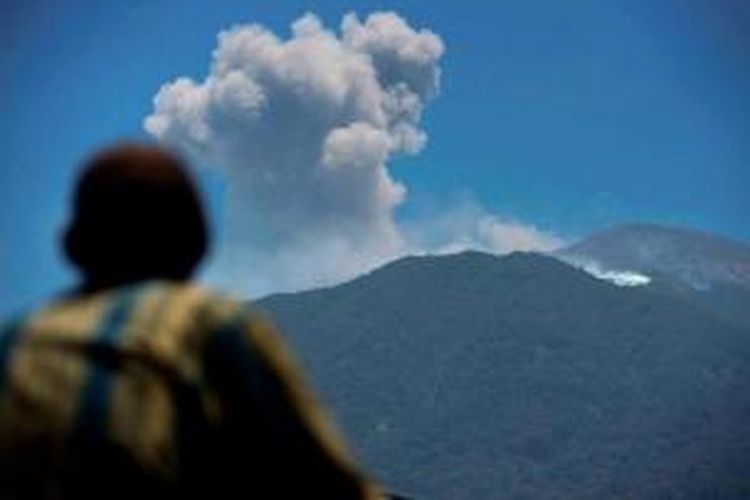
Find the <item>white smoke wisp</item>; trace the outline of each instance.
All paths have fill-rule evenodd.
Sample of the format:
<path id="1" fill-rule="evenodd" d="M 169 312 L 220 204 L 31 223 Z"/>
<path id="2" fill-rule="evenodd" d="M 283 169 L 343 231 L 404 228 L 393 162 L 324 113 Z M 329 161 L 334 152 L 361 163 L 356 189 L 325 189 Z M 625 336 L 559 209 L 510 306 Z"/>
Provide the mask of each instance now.
<path id="1" fill-rule="evenodd" d="M 596 262 L 589 261 L 589 262 L 576 264 L 578 267 L 592 276 L 598 279 L 610 282 L 618 286 L 625 287 L 632 287 L 645 286 L 651 283 L 652 279 L 648 276 L 638 272 L 626 270 L 618 270 L 606 269 Z"/>
<path id="2" fill-rule="evenodd" d="M 391 177 L 386 164 L 397 154 L 417 154 L 428 140 L 420 125 L 424 106 L 438 93 L 440 74 L 439 61 L 445 48 L 439 36 L 427 30 L 415 30 L 395 13 L 380 12 L 360 21 L 353 13 L 344 17 L 338 34 L 325 28 L 316 16 L 308 13 L 293 23 L 291 35 L 286 41 L 259 24 L 239 25 L 220 33 L 208 75 L 201 82 L 182 77 L 162 86 L 154 99 L 154 112 L 143 121 L 145 129 L 162 142 L 225 172 L 230 186 L 231 241 L 253 249 L 260 264 L 274 267 L 292 255 L 326 254 L 321 250 L 335 248 L 336 265 L 313 266 L 301 282 L 289 285 L 297 288 L 334 280 L 402 254 L 407 248 L 393 218 L 393 211 L 405 198 L 406 188 Z"/>

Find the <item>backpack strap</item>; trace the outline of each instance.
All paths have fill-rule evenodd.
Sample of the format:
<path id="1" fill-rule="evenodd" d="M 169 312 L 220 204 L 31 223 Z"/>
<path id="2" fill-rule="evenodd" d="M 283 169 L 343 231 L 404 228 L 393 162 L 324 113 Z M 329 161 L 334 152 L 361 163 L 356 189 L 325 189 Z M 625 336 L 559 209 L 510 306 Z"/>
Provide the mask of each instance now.
<path id="1" fill-rule="evenodd" d="M 80 398 L 80 410 L 74 422 L 70 439 L 74 444 L 84 440 L 88 441 L 106 438 L 108 413 L 110 405 L 112 377 L 119 364 L 118 353 L 118 342 L 129 321 L 138 299 L 140 288 L 128 288 L 117 296 L 104 316 L 87 349 L 85 362 L 90 365 L 90 372 L 84 384 Z"/>

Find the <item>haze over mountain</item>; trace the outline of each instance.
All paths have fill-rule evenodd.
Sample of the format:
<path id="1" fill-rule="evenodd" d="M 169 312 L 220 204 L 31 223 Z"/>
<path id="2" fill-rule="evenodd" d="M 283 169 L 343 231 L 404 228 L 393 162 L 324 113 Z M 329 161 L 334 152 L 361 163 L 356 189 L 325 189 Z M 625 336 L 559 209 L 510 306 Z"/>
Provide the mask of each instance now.
<path id="1" fill-rule="evenodd" d="M 652 291 L 677 296 L 725 320 L 744 327 L 750 327 L 750 245 L 721 236 L 693 229 L 641 223 L 621 225 L 596 233 L 568 247 L 554 253 L 555 256 L 598 277 L 632 285 L 650 284 Z"/>
<path id="2" fill-rule="evenodd" d="M 560 257 L 569 262 L 582 264 L 593 263 L 607 270 L 633 271 L 655 276 L 697 289 L 707 289 L 717 285 L 735 285 L 750 288 L 750 245 L 745 244 L 709 233 L 692 229 L 651 224 L 626 224 L 599 232 L 556 253 Z"/>
<path id="3" fill-rule="evenodd" d="M 634 288 L 618 287 L 549 256 L 517 253 L 502 257 L 467 251 L 458 255 L 404 258 L 346 284 L 322 290 L 267 297 L 258 304 L 273 314 L 337 416 L 364 462 L 390 489 L 409 496 L 438 499 L 531 498 L 748 498 L 750 491 L 750 331 L 742 321 L 728 321 L 718 312 L 697 306 L 684 295 L 661 289 L 656 283 Z"/>

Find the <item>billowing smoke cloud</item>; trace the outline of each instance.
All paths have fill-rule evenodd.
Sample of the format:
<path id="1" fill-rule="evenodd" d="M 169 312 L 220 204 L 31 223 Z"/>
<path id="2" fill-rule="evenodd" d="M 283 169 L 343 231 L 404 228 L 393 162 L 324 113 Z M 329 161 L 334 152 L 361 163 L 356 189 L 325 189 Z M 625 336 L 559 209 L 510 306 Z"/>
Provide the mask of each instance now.
<path id="1" fill-rule="evenodd" d="M 393 258 L 416 250 L 409 234 L 394 222 L 394 209 L 405 200 L 407 189 L 390 175 L 387 165 L 397 154 L 417 154 L 426 144 L 427 136 L 420 124 L 424 107 L 438 94 L 443 41 L 432 31 L 413 28 L 395 13 L 374 13 L 362 21 L 352 14 L 345 16 L 337 33 L 325 28 L 317 17 L 309 13 L 293 23 L 290 38 L 282 39 L 259 24 L 241 25 L 220 33 L 208 75 L 201 82 L 182 77 L 162 86 L 154 100 L 154 112 L 144 120 L 146 130 L 164 143 L 188 153 L 201 164 L 215 166 L 226 174 L 230 188 L 230 251 L 221 262 L 226 274 L 252 276 L 254 293 L 324 285 L 346 279 Z M 456 247 L 478 238 L 486 247 L 511 250 L 507 242 L 516 241 L 524 248 L 533 249 L 542 234 L 527 235 L 522 227 L 486 215 L 451 243 Z"/>

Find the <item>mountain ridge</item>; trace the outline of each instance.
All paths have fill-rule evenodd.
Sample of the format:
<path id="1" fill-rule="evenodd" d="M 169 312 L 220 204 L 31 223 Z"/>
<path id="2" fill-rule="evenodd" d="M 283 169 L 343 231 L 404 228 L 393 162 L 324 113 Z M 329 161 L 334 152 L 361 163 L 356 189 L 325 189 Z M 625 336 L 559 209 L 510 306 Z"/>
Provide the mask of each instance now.
<path id="1" fill-rule="evenodd" d="M 592 263 L 607 269 L 645 273 L 669 280 L 676 284 L 697 289 L 708 289 L 716 285 L 737 285 L 750 289 L 750 244 L 727 237 L 696 229 L 647 223 L 629 223 L 611 227 L 594 233 L 552 254 L 574 265 L 585 265 Z"/>
<path id="2" fill-rule="evenodd" d="M 602 498 L 615 496 L 703 498 L 712 487 L 723 498 L 742 498 L 750 486 L 744 479 L 750 460 L 741 450 L 750 447 L 750 329 L 723 322 L 675 294 L 666 294 L 652 286 L 624 288 L 596 278 L 551 256 L 522 252 L 500 257 L 476 251 L 450 255 L 403 258 L 336 288 L 267 297 L 258 304 L 274 315 L 325 399 L 329 401 L 362 460 L 390 489 L 423 498 L 496 498 L 500 492 L 508 498 Z"/>

